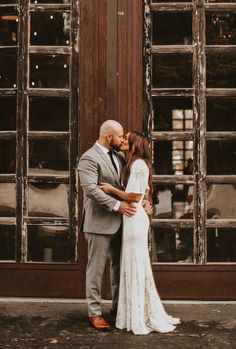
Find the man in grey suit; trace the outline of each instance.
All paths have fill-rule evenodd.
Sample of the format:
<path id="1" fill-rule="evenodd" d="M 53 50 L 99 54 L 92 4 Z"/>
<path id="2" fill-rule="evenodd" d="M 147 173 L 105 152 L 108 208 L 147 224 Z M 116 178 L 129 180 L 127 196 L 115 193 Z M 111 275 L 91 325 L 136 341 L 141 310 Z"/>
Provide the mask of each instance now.
<path id="1" fill-rule="evenodd" d="M 123 130 L 122 126 L 115 120 L 107 120 L 101 125 L 98 140 L 92 147 L 83 154 L 79 161 L 78 169 L 80 181 L 83 191 L 84 196 L 83 217 L 82 229 L 85 233 L 85 237 L 88 243 L 88 259 L 86 273 L 86 295 L 88 306 L 89 321 L 93 327 L 99 330 L 108 330 L 110 327 L 106 320 L 102 317 L 101 302 L 101 290 L 102 280 L 106 262 L 109 257 L 110 260 L 110 273 L 112 300 L 112 307 L 111 311 L 115 313 L 118 302 L 119 280 L 119 272 L 121 241 L 121 235 L 122 215 L 133 216 L 137 210 L 129 204 L 103 192 L 98 186 L 100 182 L 107 182 L 121 189 L 120 178 L 120 174 L 125 162 L 125 157 L 118 151 L 124 139 Z"/>

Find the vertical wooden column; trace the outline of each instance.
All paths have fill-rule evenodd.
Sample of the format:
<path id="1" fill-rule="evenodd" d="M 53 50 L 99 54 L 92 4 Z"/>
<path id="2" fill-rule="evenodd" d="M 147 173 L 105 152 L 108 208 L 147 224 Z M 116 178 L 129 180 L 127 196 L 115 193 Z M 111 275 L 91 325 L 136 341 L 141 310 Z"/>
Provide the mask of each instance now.
<path id="1" fill-rule="evenodd" d="M 118 28 L 117 51 L 117 65 L 118 69 L 117 82 L 117 107 L 118 119 L 124 127 L 125 130 L 142 130 L 143 106 L 143 97 L 142 68 L 143 64 L 142 54 L 143 30 L 142 19 L 143 17 L 142 0 L 117 0 L 118 4 L 117 8 L 118 12 L 118 17 L 117 24 Z"/>

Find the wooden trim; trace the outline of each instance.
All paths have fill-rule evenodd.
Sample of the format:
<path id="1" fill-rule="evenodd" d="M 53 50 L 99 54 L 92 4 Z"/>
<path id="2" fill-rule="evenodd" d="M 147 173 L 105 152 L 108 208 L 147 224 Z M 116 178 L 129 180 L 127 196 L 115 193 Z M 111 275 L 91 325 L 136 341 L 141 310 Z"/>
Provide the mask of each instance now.
<path id="1" fill-rule="evenodd" d="M 235 228 L 236 226 L 236 219 L 207 219 L 206 223 L 206 227 L 208 228 L 212 228 L 216 227 L 220 228 Z"/>
<path id="2" fill-rule="evenodd" d="M 194 89 L 192 88 L 152 88 L 151 91 L 151 96 L 154 97 L 176 97 L 190 97 L 194 96 Z"/>
<path id="3" fill-rule="evenodd" d="M 225 11 L 235 10 L 236 8 L 236 4 L 234 3 L 227 3 L 227 0 L 222 0 L 222 3 L 205 3 L 204 8 L 205 6 L 205 11 L 222 11 L 227 12 Z"/>
<path id="4" fill-rule="evenodd" d="M 68 89 L 50 89 L 42 88 L 36 89 L 37 88 L 33 89 L 27 89 L 27 94 L 28 96 L 39 97 L 69 97 L 70 95 L 70 90 Z"/>
<path id="5" fill-rule="evenodd" d="M 30 216 L 32 217 L 25 217 L 24 220 L 26 224 L 31 225 L 58 225 L 69 226 L 69 219 L 65 218 L 43 217 L 36 217 Z"/>
<path id="6" fill-rule="evenodd" d="M 206 97 L 235 97 L 236 95 L 236 88 L 206 88 L 205 93 Z"/>
<path id="7" fill-rule="evenodd" d="M 56 175 L 51 176 L 47 175 L 41 175 L 33 174 L 35 175 L 28 174 L 27 179 L 28 183 L 40 183 L 38 182 L 47 183 L 58 183 L 69 184 L 69 174 L 68 176 L 62 175 Z"/>
<path id="8" fill-rule="evenodd" d="M 151 139 L 154 140 L 171 140 L 169 141 L 178 140 L 193 140 L 194 136 L 194 132 L 182 131 L 178 132 L 170 131 L 152 131 L 151 134 Z"/>
<path id="9" fill-rule="evenodd" d="M 29 131 L 28 134 L 28 139 L 46 139 L 50 138 L 64 140 L 68 140 L 70 135 L 70 133 L 69 132 L 57 131 Z"/>
<path id="10" fill-rule="evenodd" d="M 10 183 L 14 182 L 15 184 L 16 180 L 16 174 L 0 174 L 0 182 L 3 183 Z"/>
<path id="11" fill-rule="evenodd" d="M 30 7 L 30 12 L 36 12 L 55 11 L 71 12 L 70 4 L 66 5 L 68 4 L 31 4 Z"/>
<path id="12" fill-rule="evenodd" d="M 17 134 L 17 131 L 0 131 L 0 140 L 5 139 L 15 139 Z"/>
<path id="13" fill-rule="evenodd" d="M 167 184 L 194 184 L 195 179 L 194 176 L 186 175 L 153 175 L 153 181 L 154 183 Z"/>
<path id="14" fill-rule="evenodd" d="M 172 46 L 164 45 L 152 45 L 151 49 L 151 53 L 155 54 L 159 53 L 160 54 L 165 54 L 182 53 L 193 53 L 194 49 L 192 45 L 170 45 Z"/>
<path id="15" fill-rule="evenodd" d="M 59 46 L 61 47 L 55 46 L 30 46 L 29 49 L 29 53 L 32 54 L 58 54 L 63 55 L 63 54 L 67 55 L 71 54 L 72 48 L 68 46 Z"/>
<path id="16" fill-rule="evenodd" d="M 231 53 L 236 53 L 236 45 L 206 45 L 205 50 L 206 53 L 220 53 L 224 54 Z"/>
<path id="17" fill-rule="evenodd" d="M 235 184 L 236 182 L 236 175 L 214 175 L 216 176 L 211 175 L 207 175 L 206 180 L 207 184 Z"/>
<path id="18" fill-rule="evenodd" d="M 158 11 L 174 11 L 172 12 L 181 11 L 192 11 L 193 9 L 193 4 L 189 3 L 185 3 L 184 1 L 181 3 L 174 3 L 174 0 L 173 0 L 173 4 L 165 3 L 152 3 L 151 5 L 151 9 L 153 12 Z"/>
<path id="19" fill-rule="evenodd" d="M 17 92 L 17 88 L 13 88 L 15 89 L 0 89 L 0 97 L 9 97 L 16 96 Z"/>
<path id="20" fill-rule="evenodd" d="M 151 226 L 154 227 L 164 227 L 173 228 L 177 227 L 182 228 L 190 228 L 194 227 L 194 220 L 190 219 L 189 220 L 183 219 L 151 219 Z"/>
<path id="21" fill-rule="evenodd" d="M 212 132 L 206 132 L 206 139 L 209 140 L 235 140 L 236 138 L 236 133 L 235 131 L 221 132 L 223 131 L 214 132 L 210 131 Z"/>

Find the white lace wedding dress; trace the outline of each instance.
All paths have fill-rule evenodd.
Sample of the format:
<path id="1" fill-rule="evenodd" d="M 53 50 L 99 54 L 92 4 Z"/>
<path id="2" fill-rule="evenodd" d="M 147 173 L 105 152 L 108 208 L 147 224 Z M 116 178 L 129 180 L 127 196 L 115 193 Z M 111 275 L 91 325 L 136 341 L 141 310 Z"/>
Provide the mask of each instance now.
<path id="1" fill-rule="evenodd" d="M 116 328 L 123 329 L 132 330 L 134 334 L 146 334 L 152 331 L 163 332 L 169 332 L 175 329 L 175 325 L 180 322 L 178 318 L 174 318 L 166 313 L 164 309 L 155 286 L 148 249 L 148 237 L 149 219 L 142 206 L 142 198 L 139 203 L 135 204 L 137 207 L 137 213 L 132 217 L 123 217 L 123 236 L 121 258 L 120 285 L 118 308 L 116 322 Z M 144 195 L 148 187 L 149 170 L 144 160 L 138 159 L 131 165 L 131 172 L 125 192 L 141 193 Z"/>

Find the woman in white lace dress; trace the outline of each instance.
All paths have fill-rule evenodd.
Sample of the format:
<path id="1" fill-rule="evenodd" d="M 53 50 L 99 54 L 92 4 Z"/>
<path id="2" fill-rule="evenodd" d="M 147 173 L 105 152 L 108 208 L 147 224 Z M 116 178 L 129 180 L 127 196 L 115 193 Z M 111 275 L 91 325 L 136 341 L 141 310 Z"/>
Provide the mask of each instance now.
<path id="1" fill-rule="evenodd" d="M 120 190 L 106 183 L 102 183 L 100 188 L 106 192 L 117 196 L 122 200 L 133 203 L 137 207 L 137 211 L 135 215 L 131 217 L 123 216 L 123 234 L 121 260 L 119 299 L 116 322 L 116 328 L 123 329 L 132 330 L 134 334 L 146 334 L 152 331 L 162 332 L 161 333 L 173 331 L 176 325 L 180 322 L 178 318 L 174 318 L 165 312 L 156 288 L 152 272 L 148 248 L 148 239 L 149 219 L 142 206 L 142 199 L 147 192 L 151 193 L 152 183 L 150 167 L 151 167 L 151 160 L 150 147 L 147 138 L 140 134 L 135 132 L 130 132 L 126 136 L 123 144 L 121 150 L 126 153 L 126 164 L 122 176 L 125 191 Z"/>

